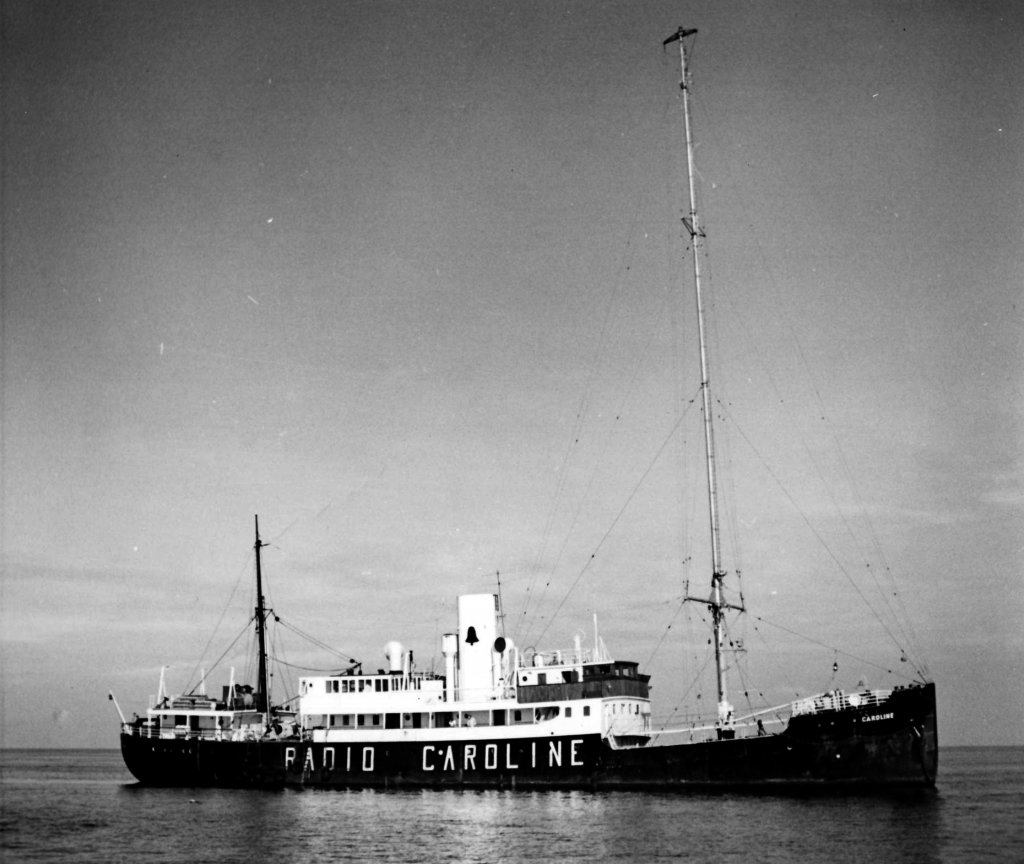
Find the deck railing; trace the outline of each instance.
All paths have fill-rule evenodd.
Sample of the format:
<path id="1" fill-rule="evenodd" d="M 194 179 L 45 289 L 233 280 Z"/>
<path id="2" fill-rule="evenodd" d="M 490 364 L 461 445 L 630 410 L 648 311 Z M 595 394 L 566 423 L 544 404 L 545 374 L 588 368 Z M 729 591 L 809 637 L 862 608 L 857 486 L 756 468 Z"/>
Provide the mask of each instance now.
<path id="1" fill-rule="evenodd" d="M 797 701 L 792 704 L 792 716 L 798 716 L 823 712 L 843 710 L 849 708 L 865 707 L 882 704 L 887 700 L 893 691 L 889 690 L 874 690 L 848 694 L 837 690 Z"/>
<path id="2" fill-rule="evenodd" d="M 256 727 L 246 727 L 242 729 L 203 729 L 197 730 L 178 727 L 162 727 L 144 724 L 123 723 L 121 727 L 122 733 L 138 737 L 156 739 L 202 740 L 215 741 L 234 741 L 257 740 L 262 737 L 262 730 Z"/>

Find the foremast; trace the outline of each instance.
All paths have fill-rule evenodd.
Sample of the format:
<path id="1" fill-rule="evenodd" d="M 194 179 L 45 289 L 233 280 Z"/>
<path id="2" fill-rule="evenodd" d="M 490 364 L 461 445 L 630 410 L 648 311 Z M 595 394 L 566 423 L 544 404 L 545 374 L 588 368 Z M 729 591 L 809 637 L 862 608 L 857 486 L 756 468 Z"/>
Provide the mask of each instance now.
<path id="1" fill-rule="evenodd" d="M 257 603 L 255 612 L 258 642 L 259 659 L 258 674 L 258 687 L 255 702 L 256 710 L 263 713 L 269 725 L 269 690 L 267 668 L 266 635 L 266 614 L 262 586 L 261 561 L 261 548 L 265 545 L 260 540 L 258 524 L 258 515 L 255 515 L 255 540 L 254 547 L 256 567 L 256 585 Z"/>
<path id="2" fill-rule="evenodd" d="M 707 603 L 712 616 L 718 700 L 718 719 L 723 725 L 731 719 L 732 707 L 728 701 L 726 675 L 724 618 L 726 609 L 731 606 L 723 600 L 723 583 L 725 576 L 722 560 L 719 524 L 717 478 L 712 403 L 705 322 L 705 311 L 702 287 L 701 256 L 705 235 L 698 217 L 694 174 L 694 149 L 691 128 L 691 114 L 689 100 L 691 82 L 686 56 L 685 39 L 697 33 L 696 29 L 687 30 L 681 27 L 676 33 L 664 41 L 663 46 L 678 41 L 681 73 L 680 87 L 682 92 L 686 144 L 689 203 L 689 215 L 682 220 L 691 237 L 700 357 L 701 386 L 712 561 L 711 596 Z"/>

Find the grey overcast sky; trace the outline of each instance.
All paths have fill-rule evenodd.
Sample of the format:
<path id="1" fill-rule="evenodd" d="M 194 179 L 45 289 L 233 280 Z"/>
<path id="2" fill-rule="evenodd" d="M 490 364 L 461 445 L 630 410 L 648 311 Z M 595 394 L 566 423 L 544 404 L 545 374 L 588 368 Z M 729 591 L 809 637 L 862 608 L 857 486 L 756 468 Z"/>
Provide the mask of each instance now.
<path id="1" fill-rule="evenodd" d="M 778 703 L 832 686 L 894 686 L 925 667 L 938 683 L 941 739 L 948 744 L 1023 744 L 1024 613 L 1022 499 L 1023 6 L 1013 2 L 289 2 L 11 2 L 3 3 L 2 404 L 2 746 L 116 747 L 111 688 L 127 711 L 142 711 L 164 664 L 172 691 L 196 683 L 196 667 L 226 656 L 211 682 L 245 674 L 243 630 L 251 607 L 253 513 L 260 515 L 270 602 L 284 620 L 376 669 L 386 640 L 400 638 L 429 669 L 462 594 L 502 589 L 508 633 L 522 646 L 566 647 L 597 618 L 608 648 L 654 675 L 655 718 L 679 723 L 715 701 L 707 675 L 706 611 L 680 597 L 708 590 L 690 276 L 680 221 L 684 188 L 677 54 L 660 44 L 681 25 L 700 29 L 692 45 L 699 186 L 705 225 L 727 566 L 751 613 L 734 624 L 733 702 Z M 278 688 L 297 668 L 338 664 L 283 632 L 274 646 Z"/>

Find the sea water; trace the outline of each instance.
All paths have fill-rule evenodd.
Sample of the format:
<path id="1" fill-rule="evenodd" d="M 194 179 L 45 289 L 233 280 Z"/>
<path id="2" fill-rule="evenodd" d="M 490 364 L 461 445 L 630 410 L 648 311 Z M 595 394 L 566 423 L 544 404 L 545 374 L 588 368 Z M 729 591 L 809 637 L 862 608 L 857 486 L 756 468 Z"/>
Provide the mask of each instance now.
<path id="1" fill-rule="evenodd" d="M 704 862 L 944 862 L 1024 861 L 1024 748 L 951 748 L 941 751 L 938 790 L 907 795 L 773 795 L 487 791 L 258 791 L 144 788 L 132 781 L 117 751 L 0 751 L 0 861 L 5 862 L 327 862 L 572 862 L 685 860 Z"/>

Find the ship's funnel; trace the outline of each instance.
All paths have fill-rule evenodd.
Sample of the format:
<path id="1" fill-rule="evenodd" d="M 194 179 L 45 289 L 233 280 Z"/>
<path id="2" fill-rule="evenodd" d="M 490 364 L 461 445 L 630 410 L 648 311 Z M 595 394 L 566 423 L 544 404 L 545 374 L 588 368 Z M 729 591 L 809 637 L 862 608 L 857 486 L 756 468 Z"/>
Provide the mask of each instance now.
<path id="1" fill-rule="evenodd" d="M 400 642 L 394 640 L 387 642 L 384 648 L 384 653 L 389 663 L 389 671 L 392 673 L 399 673 L 403 672 L 403 647 Z"/>
<path id="2" fill-rule="evenodd" d="M 497 596 L 493 594 L 462 595 L 458 599 L 459 630 L 458 641 L 459 697 L 463 701 L 487 700 L 494 697 L 494 689 L 497 683 L 494 656 L 495 643 L 497 636 Z"/>

